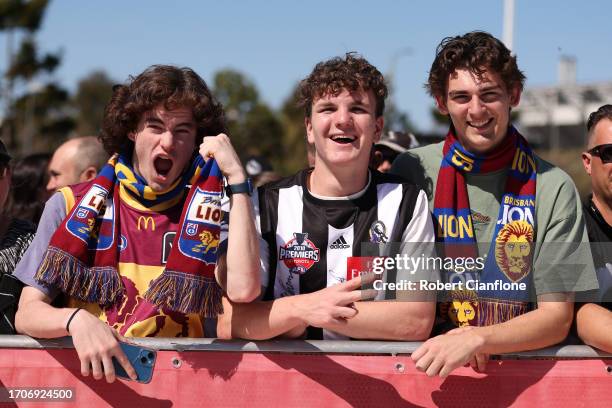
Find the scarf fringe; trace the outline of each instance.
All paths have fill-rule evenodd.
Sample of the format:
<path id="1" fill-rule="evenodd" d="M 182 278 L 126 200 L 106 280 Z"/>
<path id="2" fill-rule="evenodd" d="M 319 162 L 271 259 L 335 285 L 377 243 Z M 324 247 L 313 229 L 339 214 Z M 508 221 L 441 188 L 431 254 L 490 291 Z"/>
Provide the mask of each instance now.
<path id="1" fill-rule="evenodd" d="M 111 266 L 98 266 L 88 267 L 76 257 L 56 247 L 49 247 L 45 254 L 35 277 L 36 281 L 46 286 L 54 287 L 75 298 L 88 303 L 96 303 L 103 306 L 109 306 L 113 304 L 123 295 L 124 289 L 116 269 Z"/>
<path id="2" fill-rule="evenodd" d="M 526 313 L 528 304 L 525 302 L 513 302 L 509 301 L 484 299 L 480 298 L 479 300 L 479 326 L 487 326 L 502 323 L 509 320 Z"/>
<path id="3" fill-rule="evenodd" d="M 190 313 L 195 313 L 207 318 L 216 318 L 219 314 L 223 313 L 223 309 L 221 301 L 223 293 L 222 289 L 213 277 L 212 279 L 173 271 L 166 270 L 163 274 L 153 281 L 144 295 L 144 298 L 159 307 L 165 306 L 172 310 L 187 314 Z"/>

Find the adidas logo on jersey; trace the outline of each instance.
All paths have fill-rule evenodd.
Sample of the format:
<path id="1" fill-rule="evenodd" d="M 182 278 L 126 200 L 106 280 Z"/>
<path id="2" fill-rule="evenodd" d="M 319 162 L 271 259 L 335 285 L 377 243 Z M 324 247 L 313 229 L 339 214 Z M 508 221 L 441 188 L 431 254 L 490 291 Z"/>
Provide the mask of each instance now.
<path id="1" fill-rule="evenodd" d="M 329 247 L 331 249 L 345 249 L 350 247 L 342 235 L 339 238 L 332 243 Z"/>

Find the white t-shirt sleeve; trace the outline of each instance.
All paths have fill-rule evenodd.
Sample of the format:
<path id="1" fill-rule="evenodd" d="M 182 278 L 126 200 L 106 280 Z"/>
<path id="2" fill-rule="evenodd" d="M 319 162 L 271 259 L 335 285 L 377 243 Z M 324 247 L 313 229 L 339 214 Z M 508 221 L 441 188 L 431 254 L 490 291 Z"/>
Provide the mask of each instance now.
<path id="1" fill-rule="evenodd" d="M 52 299 L 56 297 L 59 291 L 42 285 L 35 281 L 34 277 L 46 251 L 52 236 L 62 222 L 66 215 L 66 206 L 64 198 L 61 192 L 56 192 L 46 203 L 34 239 L 16 267 L 13 274 L 26 285 L 37 288 Z"/>
<path id="2" fill-rule="evenodd" d="M 415 281 L 424 280 L 433 281 L 439 279 L 439 271 L 426 268 L 425 259 L 436 256 L 435 249 L 435 234 L 432 216 L 429 210 L 427 196 L 425 192 L 421 189 L 416 201 L 411 220 L 404 231 L 402 237 L 402 241 L 401 254 L 419 261 L 409 265 L 421 265 L 413 269 L 407 270 L 398 269 L 397 274 L 397 279 Z"/>

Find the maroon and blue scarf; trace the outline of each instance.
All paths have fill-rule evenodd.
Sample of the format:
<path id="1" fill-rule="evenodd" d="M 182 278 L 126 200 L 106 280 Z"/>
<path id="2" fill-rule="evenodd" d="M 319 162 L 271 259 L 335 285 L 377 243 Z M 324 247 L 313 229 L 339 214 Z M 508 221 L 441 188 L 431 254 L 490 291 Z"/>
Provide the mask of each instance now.
<path id="1" fill-rule="evenodd" d="M 130 162 L 122 155 L 114 155 L 108 162 L 53 235 L 35 278 L 39 283 L 56 288 L 73 297 L 86 302 L 109 306 L 119 301 L 123 295 L 124 290 L 117 268 L 119 253 L 118 249 L 120 230 L 119 207 L 121 203 L 119 192 L 122 187 L 127 194 L 151 210 L 163 208 L 182 201 L 186 185 L 192 185 L 185 201 L 180 220 L 180 229 L 175 238 L 165 269 L 161 275 L 152 282 L 143 297 L 160 307 L 165 306 L 174 311 L 185 313 L 197 313 L 207 317 L 216 317 L 222 310 L 221 302 L 222 290 L 214 277 L 220 229 L 221 213 L 220 204 L 222 184 L 222 177 L 218 166 L 212 158 L 206 162 L 197 154 L 191 166 L 167 191 L 156 193 L 146 185 L 146 181 L 133 171 Z"/>
<path id="2" fill-rule="evenodd" d="M 530 272 L 535 230 L 536 165 L 534 156 L 527 142 L 514 127 L 509 127 L 506 137 L 494 151 L 484 156 L 467 152 L 458 140 L 452 126 L 444 143 L 442 160 L 436 186 L 433 212 L 436 223 L 436 239 L 444 244 L 444 255 L 451 258 L 468 257 L 474 258 L 478 255 L 473 222 L 465 179 L 466 174 L 488 173 L 507 169 L 504 192 L 491 244 L 482 271 L 457 272 L 450 270 L 446 271 L 449 282 L 476 278 L 481 282 L 525 282 L 530 286 L 525 278 Z M 476 314 L 462 319 L 461 325 L 488 325 L 503 322 L 526 312 L 529 298 L 529 291 L 488 290 L 466 291 L 453 291 L 449 294 L 451 309 L 453 301 L 470 303 Z"/>

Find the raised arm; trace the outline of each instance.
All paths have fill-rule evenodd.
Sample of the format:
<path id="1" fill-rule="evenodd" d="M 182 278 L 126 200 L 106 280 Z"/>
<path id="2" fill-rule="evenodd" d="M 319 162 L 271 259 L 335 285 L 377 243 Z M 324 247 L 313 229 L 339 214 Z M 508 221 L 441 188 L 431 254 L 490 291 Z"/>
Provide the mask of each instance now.
<path id="1" fill-rule="evenodd" d="M 252 205 L 248 194 L 234 194 L 230 200 L 230 211 L 229 230 L 227 244 L 227 252 L 218 259 L 216 274 L 218 282 L 223 286 L 230 300 L 236 302 L 249 302 L 255 299 L 259 294 L 260 287 L 258 238 L 256 233 Z M 221 134 L 214 137 L 205 137 L 203 142 L 200 146 L 200 154 L 206 159 L 213 156 L 217 162 L 222 173 L 227 179 L 228 184 L 238 184 L 246 181 L 246 174 L 234 149 L 227 135 Z"/>

